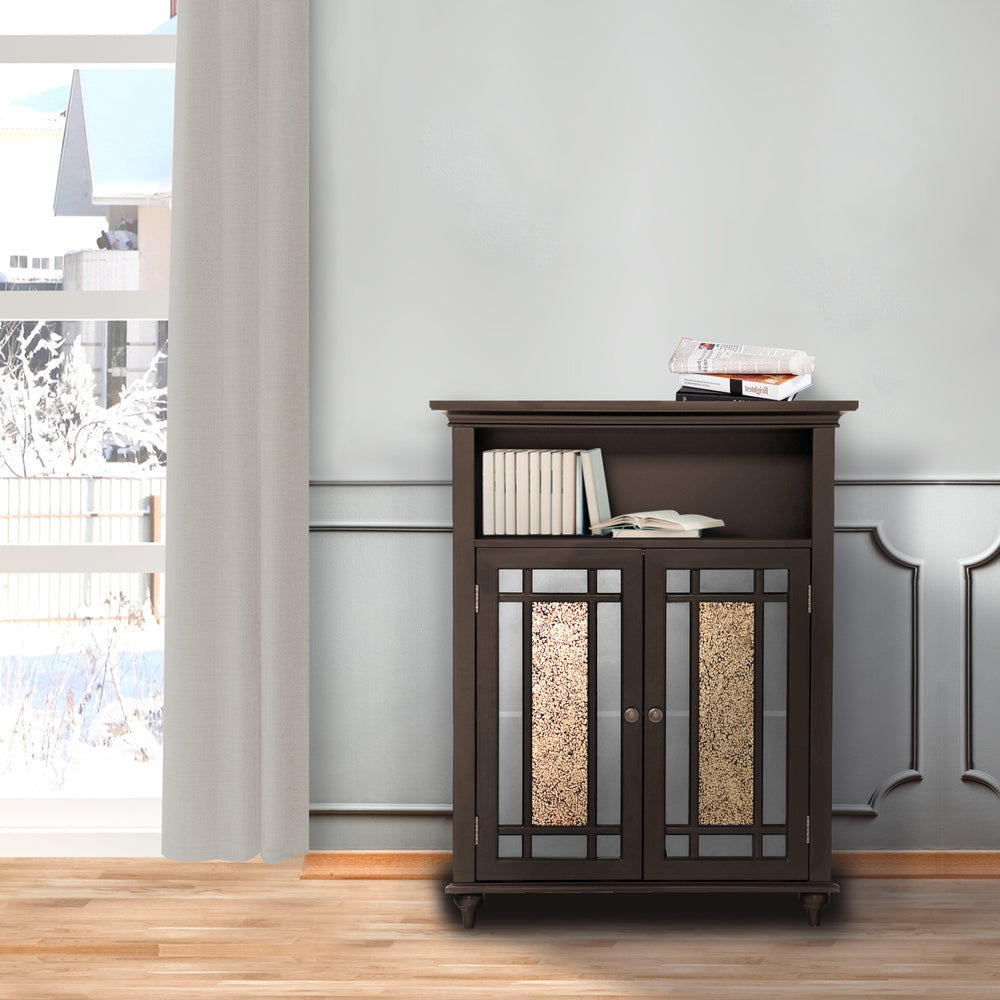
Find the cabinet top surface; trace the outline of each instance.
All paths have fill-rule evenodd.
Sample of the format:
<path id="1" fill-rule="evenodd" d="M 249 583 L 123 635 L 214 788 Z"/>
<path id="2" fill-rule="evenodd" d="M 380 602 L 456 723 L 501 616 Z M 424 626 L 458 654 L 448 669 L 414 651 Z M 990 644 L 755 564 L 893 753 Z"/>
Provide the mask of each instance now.
<path id="1" fill-rule="evenodd" d="M 708 425 L 753 426 L 768 425 L 803 426 L 836 425 L 841 414 L 858 409 L 858 401 L 801 400 L 774 402 L 761 400 L 708 402 L 627 400 L 623 401 L 443 401 L 430 401 L 430 409 L 445 411 L 452 426 L 468 426 L 535 423 L 635 423 L 659 425 Z"/>

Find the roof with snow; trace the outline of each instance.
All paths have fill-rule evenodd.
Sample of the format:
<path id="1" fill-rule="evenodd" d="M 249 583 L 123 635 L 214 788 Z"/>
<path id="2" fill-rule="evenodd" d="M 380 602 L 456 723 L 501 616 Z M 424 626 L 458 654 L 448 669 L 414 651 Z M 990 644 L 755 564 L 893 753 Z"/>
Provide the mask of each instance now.
<path id="1" fill-rule="evenodd" d="M 75 70 L 72 78 L 54 202 L 55 215 L 104 215 L 108 205 L 169 205 L 172 185 L 172 148 L 174 88 L 174 68 L 148 68 Z"/>

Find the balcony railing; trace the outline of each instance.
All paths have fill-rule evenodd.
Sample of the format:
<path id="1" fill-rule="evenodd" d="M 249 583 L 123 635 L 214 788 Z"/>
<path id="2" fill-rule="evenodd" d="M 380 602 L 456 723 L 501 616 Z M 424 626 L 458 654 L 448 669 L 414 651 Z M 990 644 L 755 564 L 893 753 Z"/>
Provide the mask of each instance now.
<path id="1" fill-rule="evenodd" d="M 166 480 L 162 477 L 0 479 L 0 622 L 70 621 L 99 614 L 103 617 L 126 616 L 128 607 L 147 607 L 158 621 L 164 616 L 162 585 L 166 515 Z"/>

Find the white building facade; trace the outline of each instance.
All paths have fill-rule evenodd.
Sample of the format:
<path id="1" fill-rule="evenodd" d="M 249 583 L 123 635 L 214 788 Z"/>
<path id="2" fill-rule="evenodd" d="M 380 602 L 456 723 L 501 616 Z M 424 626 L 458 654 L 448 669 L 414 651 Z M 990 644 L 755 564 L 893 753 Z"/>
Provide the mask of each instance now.
<path id="1" fill-rule="evenodd" d="M 101 214 L 98 233 L 105 248 L 80 250 L 65 256 L 63 288 L 67 291 L 166 291 L 169 279 L 173 96 L 173 69 L 147 68 L 123 70 L 76 70 L 73 74 L 55 191 L 56 215 Z M 166 321 L 151 320 L 86 321 L 65 323 L 68 340 L 81 339 L 94 372 L 99 403 L 107 407 L 117 403 L 122 388 L 144 375 L 166 342 Z M 159 374 L 165 385 L 165 370 Z"/>
<path id="2" fill-rule="evenodd" d="M 0 224 L 0 287 L 6 290 L 56 289 L 62 280 L 65 255 L 93 246 L 103 227 L 100 218 L 88 218 L 91 212 L 78 216 L 58 216 L 53 213 L 52 200 L 58 170 L 65 120 L 64 114 L 33 111 L 25 108 L 5 108 L 0 114 L 0 190 L 4 195 L 4 208 Z"/>

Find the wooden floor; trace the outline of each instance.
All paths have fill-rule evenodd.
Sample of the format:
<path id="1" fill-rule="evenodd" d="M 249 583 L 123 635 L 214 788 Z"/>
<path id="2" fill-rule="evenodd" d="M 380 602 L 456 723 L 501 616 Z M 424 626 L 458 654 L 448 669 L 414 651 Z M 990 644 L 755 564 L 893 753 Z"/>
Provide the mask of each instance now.
<path id="1" fill-rule="evenodd" d="M 858 879 L 845 882 L 818 929 L 809 929 L 795 896 L 725 897 L 487 897 L 476 930 L 462 931 L 457 910 L 435 881 L 301 881 L 301 858 L 278 866 L 221 864 L 187 865 L 157 860 L 0 860 L 0 996 L 5 1000 L 123 1000 L 205 998 L 337 997 L 466 1000 L 524 998 L 722 998 L 726 1000 L 863 997 L 1000 999 L 1000 882 L 990 879 Z"/>

